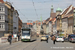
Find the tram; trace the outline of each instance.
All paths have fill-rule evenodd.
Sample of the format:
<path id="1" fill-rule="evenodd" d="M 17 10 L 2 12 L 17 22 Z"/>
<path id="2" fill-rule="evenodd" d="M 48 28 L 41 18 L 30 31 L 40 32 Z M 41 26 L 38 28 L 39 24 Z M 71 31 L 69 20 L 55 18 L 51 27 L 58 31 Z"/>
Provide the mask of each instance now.
<path id="1" fill-rule="evenodd" d="M 37 35 L 34 29 L 30 28 L 22 28 L 21 31 L 21 41 L 32 41 L 37 39 Z"/>

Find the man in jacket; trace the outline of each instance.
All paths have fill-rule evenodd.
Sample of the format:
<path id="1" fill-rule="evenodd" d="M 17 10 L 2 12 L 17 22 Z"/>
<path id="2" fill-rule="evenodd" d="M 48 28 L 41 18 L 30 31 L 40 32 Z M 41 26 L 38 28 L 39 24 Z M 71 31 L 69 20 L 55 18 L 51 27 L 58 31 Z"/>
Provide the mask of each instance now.
<path id="1" fill-rule="evenodd" d="M 50 37 L 46 36 L 47 38 L 47 44 L 48 42 L 48 38 Z"/>
<path id="2" fill-rule="evenodd" d="M 20 39 L 20 34 L 18 34 L 17 36 L 18 38 L 18 42 Z"/>
<path id="3" fill-rule="evenodd" d="M 55 40 L 56 40 L 55 36 L 52 36 L 53 44 L 55 44 Z"/>
<path id="4" fill-rule="evenodd" d="M 8 40 L 8 41 L 10 44 L 11 46 L 12 37 L 11 33 L 10 35 L 9 33 Z"/>

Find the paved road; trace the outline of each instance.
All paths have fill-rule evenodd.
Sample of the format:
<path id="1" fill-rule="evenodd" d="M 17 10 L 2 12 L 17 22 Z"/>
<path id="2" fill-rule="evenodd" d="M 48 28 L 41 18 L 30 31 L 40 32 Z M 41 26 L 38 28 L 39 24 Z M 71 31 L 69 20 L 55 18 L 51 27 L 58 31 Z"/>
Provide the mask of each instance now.
<path id="1" fill-rule="evenodd" d="M 1 45 L 3 44 L 0 45 L 0 50 L 75 50 L 75 43 L 65 42 L 64 43 L 60 42 L 56 42 L 55 46 L 49 38 L 49 42 L 47 44 L 46 41 L 42 41 L 41 43 L 40 39 L 37 39 L 37 41 L 31 42 L 21 42 L 21 41 L 14 43 L 11 45 L 7 44 L 9 43 L 5 44 Z"/>

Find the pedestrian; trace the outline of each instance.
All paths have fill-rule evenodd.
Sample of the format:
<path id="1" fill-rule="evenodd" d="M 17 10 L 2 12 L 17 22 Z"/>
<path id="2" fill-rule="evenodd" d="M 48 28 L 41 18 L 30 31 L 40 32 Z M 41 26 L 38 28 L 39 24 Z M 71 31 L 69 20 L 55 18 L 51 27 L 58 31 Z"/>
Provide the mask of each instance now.
<path id="1" fill-rule="evenodd" d="M 20 38 L 20 34 L 17 34 L 18 40 L 19 42 Z"/>
<path id="2" fill-rule="evenodd" d="M 46 41 L 48 44 L 48 38 L 50 37 L 46 36 L 47 37 L 47 41 Z"/>
<path id="3" fill-rule="evenodd" d="M 12 41 L 12 36 L 13 35 L 9 34 L 8 38 L 8 42 L 10 43 L 10 46 Z"/>
<path id="4" fill-rule="evenodd" d="M 55 36 L 52 36 L 53 44 L 55 44 L 55 40 L 56 40 Z"/>

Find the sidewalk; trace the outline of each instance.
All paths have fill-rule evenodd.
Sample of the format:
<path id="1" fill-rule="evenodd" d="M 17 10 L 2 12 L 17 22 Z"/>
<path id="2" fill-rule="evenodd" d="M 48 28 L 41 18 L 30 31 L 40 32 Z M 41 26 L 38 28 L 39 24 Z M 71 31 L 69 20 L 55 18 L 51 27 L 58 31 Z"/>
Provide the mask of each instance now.
<path id="1" fill-rule="evenodd" d="M 7 43 L 0 43 L 0 47 L 4 46 L 9 44 L 9 42 L 5 42 Z"/>
<path id="2" fill-rule="evenodd" d="M 0 43 L 0 48 L 6 46 L 10 45 L 9 42 L 5 42 L 7 43 Z M 12 42 L 12 44 L 15 44 L 20 42 L 22 41 L 18 41 L 16 42 Z"/>

